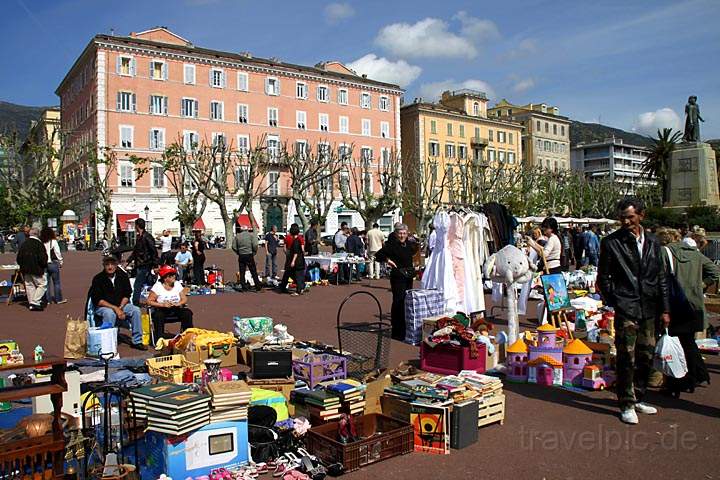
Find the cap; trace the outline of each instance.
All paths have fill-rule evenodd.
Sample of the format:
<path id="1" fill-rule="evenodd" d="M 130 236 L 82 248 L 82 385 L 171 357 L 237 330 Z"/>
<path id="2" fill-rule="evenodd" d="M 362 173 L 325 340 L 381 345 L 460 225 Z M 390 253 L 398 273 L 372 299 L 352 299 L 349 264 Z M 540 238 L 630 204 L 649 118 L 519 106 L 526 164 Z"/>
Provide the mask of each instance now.
<path id="1" fill-rule="evenodd" d="M 170 266 L 166 265 L 162 265 L 159 269 L 159 274 L 160 278 L 163 278 L 169 275 L 176 275 L 176 270 Z"/>

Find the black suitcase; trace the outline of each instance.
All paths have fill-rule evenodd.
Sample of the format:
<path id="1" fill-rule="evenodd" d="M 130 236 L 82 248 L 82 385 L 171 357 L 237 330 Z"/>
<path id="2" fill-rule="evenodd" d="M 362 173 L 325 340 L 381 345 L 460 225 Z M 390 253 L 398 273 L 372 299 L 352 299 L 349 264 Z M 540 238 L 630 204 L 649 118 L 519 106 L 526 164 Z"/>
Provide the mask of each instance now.
<path id="1" fill-rule="evenodd" d="M 292 376 L 292 354 L 291 350 L 273 350 L 257 349 L 252 351 L 251 362 L 251 378 L 258 379 L 285 378 Z"/>

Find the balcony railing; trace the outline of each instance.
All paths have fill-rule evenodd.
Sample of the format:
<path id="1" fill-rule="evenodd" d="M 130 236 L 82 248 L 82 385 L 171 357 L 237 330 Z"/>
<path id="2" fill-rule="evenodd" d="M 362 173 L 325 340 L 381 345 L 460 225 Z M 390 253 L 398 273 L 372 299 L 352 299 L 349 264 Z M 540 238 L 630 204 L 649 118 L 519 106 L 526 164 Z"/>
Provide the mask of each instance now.
<path id="1" fill-rule="evenodd" d="M 488 139 L 483 137 L 482 137 L 475 136 L 471 137 L 471 145 L 476 145 L 487 146 L 489 141 Z"/>

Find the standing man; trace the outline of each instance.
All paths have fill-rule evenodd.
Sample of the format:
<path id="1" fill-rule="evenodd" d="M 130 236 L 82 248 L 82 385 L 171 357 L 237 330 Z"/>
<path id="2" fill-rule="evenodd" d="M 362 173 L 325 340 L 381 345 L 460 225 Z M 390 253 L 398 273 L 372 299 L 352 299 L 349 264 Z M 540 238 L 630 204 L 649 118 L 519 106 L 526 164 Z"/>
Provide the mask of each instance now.
<path id="1" fill-rule="evenodd" d="M 14 239 L 15 247 L 15 252 L 19 252 L 21 246 L 26 240 L 28 236 L 28 227 L 23 225 L 18 230 L 16 234 Z"/>
<path id="2" fill-rule="evenodd" d="M 235 237 L 233 241 L 232 249 L 238 256 L 238 261 L 240 277 L 240 281 L 244 289 L 249 291 L 251 287 L 246 280 L 245 273 L 247 267 L 250 272 L 257 291 L 262 289 L 258 276 L 254 257 L 257 252 L 258 246 L 258 240 L 256 235 L 251 232 L 243 225 L 240 232 Z"/>
<path id="3" fill-rule="evenodd" d="M 168 230 L 163 230 L 162 236 L 160 237 L 161 247 L 161 263 L 167 265 L 173 265 L 172 258 L 173 260 L 172 249 L 172 237 Z"/>
<path id="4" fill-rule="evenodd" d="M 309 228 L 305 233 L 305 254 L 309 256 L 319 255 L 319 241 L 317 228 L 318 226 L 318 220 L 312 220 Z"/>
<path id="5" fill-rule="evenodd" d="M 139 307 L 140 295 L 143 288 L 148 282 L 148 278 L 153 267 L 158 264 L 158 255 L 154 238 L 145 230 L 146 224 L 144 219 L 138 218 L 135 222 L 136 241 L 128 262 L 134 261 L 135 267 L 135 279 L 132 297 L 132 303 Z"/>
<path id="6" fill-rule="evenodd" d="M 597 236 L 592 227 L 584 227 L 583 238 L 584 252 L 585 250 L 587 264 L 597 267 L 599 262 L 599 252 L 600 244 Z"/>
<path id="7" fill-rule="evenodd" d="M 46 292 L 47 284 L 46 272 L 48 261 L 47 252 L 43 243 L 39 237 L 39 228 L 33 227 L 29 232 L 29 237 L 23 241 L 18 250 L 16 258 L 18 264 L 24 281 L 30 311 L 42 311 Z"/>
<path id="8" fill-rule="evenodd" d="M 616 389 L 621 411 L 621 421 L 630 424 L 638 424 L 637 412 L 648 414 L 658 413 L 656 408 L 642 402 L 652 365 L 655 345 L 655 325 L 659 318 L 666 327 L 670 322 L 668 290 L 659 241 L 654 235 L 645 232 L 641 224 L 646 208 L 640 199 L 629 197 L 619 201 L 617 209 L 622 228 L 604 238 L 600 246 L 598 285 L 605 302 L 615 310 L 615 343 L 617 351 L 617 382 Z"/>
<path id="9" fill-rule="evenodd" d="M 265 248 L 266 252 L 264 273 L 264 277 L 276 279 L 277 277 L 277 252 L 279 244 L 279 239 L 277 233 L 277 229 L 275 225 L 272 225 L 270 230 L 265 237 Z"/>
<path id="10" fill-rule="evenodd" d="M 346 245 L 349 234 L 349 230 L 347 222 L 342 222 L 339 230 L 336 232 L 333 243 L 334 247 L 334 252 L 339 253 L 346 252 Z M 337 278 L 337 282 L 338 284 L 350 282 L 350 266 L 346 263 L 338 263 Z"/>
<path id="11" fill-rule="evenodd" d="M 369 262 L 369 277 L 372 279 L 380 279 L 380 263 L 376 261 L 375 256 L 378 251 L 382 248 L 384 240 L 384 236 L 377 223 L 374 223 L 372 228 L 367 233 L 367 242 Z"/>

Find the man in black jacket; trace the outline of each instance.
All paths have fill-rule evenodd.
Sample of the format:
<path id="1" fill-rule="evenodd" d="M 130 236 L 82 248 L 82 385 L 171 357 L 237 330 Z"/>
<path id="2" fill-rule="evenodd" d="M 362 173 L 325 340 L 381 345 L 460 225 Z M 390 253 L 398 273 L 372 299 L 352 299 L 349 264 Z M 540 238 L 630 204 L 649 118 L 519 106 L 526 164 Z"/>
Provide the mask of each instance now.
<path id="1" fill-rule="evenodd" d="M 621 421 L 631 424 L 639 423 L 636 412 L 647 414 L 657 414 L 657 409 L 642 402 L 653 361 L 655 342 L 655 326 L 659 318 L 665 326 L 670 323 L 668 289 L 660 251 L 661 246 L 657 238 L 644 230 L 641 224 L 645 208 L 643 202 L 637 198 L 629 197 L 620 201 L 617 208 L 622 228 L 603 239 L 600 249 L 598 284 L 605 302 L 615 310 L 615 343 L 617 351 L 617 381 L 616 390 L 621 410 Z"/>
<path id="2" fill-rule="evenodd" d="M 135 223 L 136 239 L 135 245 L 132 253 L 127 262 L 134 261 L 135 267 L 135 281 L 132 296 L 132 304 L 139 306 L 140 295 L 143 288 L 147 283 L 148 278 L 154 265 L 158 265 L 158 255 L 154 238 L 145 230 L 146 224 L 144 219 L 137 219 Z"/>
<path id="3" fill-rule="evenodd" d="M 127 273 L 118 267 L 118 263 L 115 257 L 108 256 L 103 259 L 103 271 L 99 273 L 93 278 L 90 291 L 90 295 L 96 316 L 102 319 L 102 328 L 110 328 L 115 326 L 119 321 L 121 325 L 129 327 L 132 334 L 132 347 L 139 350 L 148 350 L 142 342 L 142 326 L 140 309 L 129 302 L 132 291 Z"/>
<path id="4" fill-rule="evenodd" d="M 44 245 L 39 238 L 39 228 L 33 227 L 29 232 L 29 236 L 19 247 L 16 259 L 23 277 L 30 311 L 43 311 L 42 302 L 45 296 L 47 286 L 46 271 L 48 263 L 47 253 Z"/>

